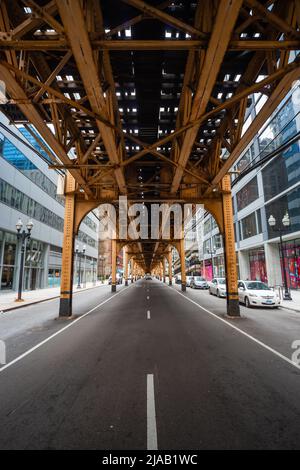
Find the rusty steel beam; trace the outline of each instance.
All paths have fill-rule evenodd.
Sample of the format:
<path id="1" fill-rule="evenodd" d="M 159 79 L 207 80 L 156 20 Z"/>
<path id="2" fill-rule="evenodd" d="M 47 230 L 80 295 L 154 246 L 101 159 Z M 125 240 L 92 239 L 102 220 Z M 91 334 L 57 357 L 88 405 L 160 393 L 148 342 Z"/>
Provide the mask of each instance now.
<path id="1" fill-rule="evenodd" d="M 216 79 L 230 40 L 242 2 L 242 0 L 235 0 L 231 1 L 225 0 L 221 0 L 219 6 L 209 44 L 193 100 L 189 120 L 194 120 L 204 114 L 212 92 Z M 178 190 L 183 174 L 183 169 L 186 165 L 189 157 L 199 129 L 199 124 L 185 132 L 178 159 L 179 166 L 175 172 L 170 192 L 174 193 Z"/>
<path id="2" fill-rule="evenodd" d="M 86 90 L 87 94 L 92 110 L 101 114 L 108 120 L 109 116 L 106 102 L 94 58 L 86 26 L 81 4 L 79 0 L 60 0 L 58 4 L 59 13 L 72 49 L 73 55 Z M 123 172 L 119 165 L 120 165 L 116 140 L 116 135 L 114 131 L 106 126 L 100 121 L 97 120 L 97 125 L 107 152 L 111 163 L 115 166 L 114 174 L 121 193 L 126 193 L 126 184 Z"/>
<path id="3" fill-rule="evenodd" d="M 5 82 L 8 93 L 13 99 L 20 100 L 24 100 L 24 103 L 19 103 L 19 107 L 28 120 L 33 124 L 42 137 L 47 143 L 53 152 L 62 163 L 67 164 L 72 163 L 60 142 L 55 137 L 47 126 L 34 104 L 28 102 L 28 98 L 25 92 L 16 79 L 7 68 L 0 63 L 0 77 Z M 87 195 L 93 198 L 93 193 L 82 176 L 79 170 L 72 170 L 71 173 L 78 183 L 85 191 Z M 53 163 L 57 163 L 55 159 Z"/>
<path id="4" fill-rule="evenodd" d="M 170 40 L 112 40 L 108 39 L 102 40 L 92 40 L 91 38 L 90 43 L 93 50 L 124 51 L 144 51 L 167 50 L 174 51 L 195 50 L 208 50 L 208 40 L 195 40 L 191 39 L 183 40 L 178 39 Z M 20 40 L 11 39 L 8 32 L 6 36 L 0 35 L 0 50 L 16 50 L 39 51 L 70 51 L 70 46 L 66 39 Z M 228 51 L 252 51 L 261 50 L 265 51 L 288 50 L 299 50 L 299 40 L 232 40 L 228 46 Z"/>
<path id="5" fill-rule="evenodd" d="M 172 16 L 151 5 L 150 5 L 145 2 L 141 0 L 122 0 L 123 2 L 128 4 L 140 10 L 144 13 L 168 25 L 172 26 L 177 29 L 198 37 L 205 37 L 205 34 L 194 27 L 184 22 L 179 19 Z"/>

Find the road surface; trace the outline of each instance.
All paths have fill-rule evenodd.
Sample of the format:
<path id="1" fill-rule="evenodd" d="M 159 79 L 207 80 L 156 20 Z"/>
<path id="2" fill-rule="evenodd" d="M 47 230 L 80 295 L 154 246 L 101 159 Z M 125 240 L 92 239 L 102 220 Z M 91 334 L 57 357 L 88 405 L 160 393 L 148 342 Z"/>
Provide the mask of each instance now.
<path id="1" fill-rule="evenodd" d="M 0 338 L 6 341 L 8 364 L 0 369 L 0 449 L 102 449 L 106 450 L 167 449 L 300 449 L 300 370 L 291 360 L 293 340 L 300 339 L 300 315 L 284 310 L 242 309 L 243 319 L 229 320 L 224 317 L 226 301 L 209 296 L 207 292 L 188 290 L 183 296 L 177 286 L 170 287 L 156 280 L 141 280 L 127 287 L 118 287 L 117 294 L 110 294 L 108 285 L 74 296 L 74 318 L 70 320 L 57 320 L 58 301 L 54 300 L 8 313 L 0 319 Z"/>

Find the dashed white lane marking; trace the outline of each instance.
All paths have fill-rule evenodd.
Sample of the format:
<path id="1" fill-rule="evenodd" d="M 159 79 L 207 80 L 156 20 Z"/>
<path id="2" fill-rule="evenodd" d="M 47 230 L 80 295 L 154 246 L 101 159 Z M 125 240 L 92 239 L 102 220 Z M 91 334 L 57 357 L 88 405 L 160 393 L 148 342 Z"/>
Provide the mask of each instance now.
<path id="1" fill-rule="evenodd" d="M 290 359 L 271 347 L 259 340 L 244 331 L 232 324 L 228 321 L 222 318 L 216 314 L 210 311 L 196 302 L 189 298 L 184 295 L 180 292 L 175 289 L 172 290 L 174 290 L 188 301 L 192 303 L 198 307 L 214 317 L 218 320 L 224 323 L 231 328 L 237 331 L 246 337 L 262 347 L 275 355 L 288 363 L 299 370 L 300 370 L 300 365 L 294 362 Z"/>
<path id="2" fill-rule="evenodd" d="M 151 316 L 150 311 L 151 310 L 148 310 L 147 313 L 147 319 L 150 320 L 151 318 L 150 314 Z"/>
<path id="3" fill-rule="evenodd" d="M 147 374 L 147 450 L 158 450 L 157 437 L 157 430 L 156 417 L 155 405 L 154 382 L 154 378 L 153 374 Z"/>
<path id="4" fill-rule="evenodd" d="M 151 297 L 147 296 L 147 300 L 151 299 L 149 298 Z"/>
<path id="5" fill-rule="evenodd" d="M 24 358 L 54 338 L 60 334 L 91 313 L 95 310 L 111 300 L 115 298 L 120 294 L 129 288 L 130 287 L 124 287 L 120 292 L 116 293 L 111 297 L 110 297 L 97 305 L 81 316 L 74 320 L 70 323 L 38 344 L 25 352 L 2 367 L 0 369 L 0 373 L 4 371 L 6 369 L 10 367 Z"/>

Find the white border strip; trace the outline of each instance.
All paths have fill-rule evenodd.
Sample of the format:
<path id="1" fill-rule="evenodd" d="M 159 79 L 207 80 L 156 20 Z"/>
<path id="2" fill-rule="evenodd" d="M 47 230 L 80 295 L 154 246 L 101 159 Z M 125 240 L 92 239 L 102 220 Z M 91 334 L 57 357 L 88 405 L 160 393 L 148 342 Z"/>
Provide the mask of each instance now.
<path id="1" fill-rule="evenodd" d="M 90 310 L 74 320 L 64 327 L 33 347 L 26 351 L 22 354 L 11 361 L 7 364 L 0 368 L 0 373 L 7 369 L 27 356 L 63 332 L 91 313 L 95 310 L 103 305 L 108 302 L 112 300 L 117 296 L 129 288 L 130 287 L 124 287 L 122 290 L 105 300 L 91 309 Z"/>
<path id="2" fill-rule="evenodd" d="M 154 382 L 154 378 L 153 374 L 147 374 L 147 450 L 158 450 L 157 437 L 157 431 L 156 418 L 155 405 Z"/>

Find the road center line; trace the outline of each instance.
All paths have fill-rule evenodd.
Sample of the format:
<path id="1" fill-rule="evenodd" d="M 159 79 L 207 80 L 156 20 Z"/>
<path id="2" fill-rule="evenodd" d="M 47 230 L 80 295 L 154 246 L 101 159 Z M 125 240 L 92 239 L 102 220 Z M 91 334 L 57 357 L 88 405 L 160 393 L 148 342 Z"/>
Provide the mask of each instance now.
<path id="1" fill-rule="evenodd" d="M 122 290 L 100 303 L 67 325 L 33 347 L 26 351 L 22 354 L 5 365 L 0 368 L 0 373 L 6 369 L 10 367 L 24 358 L 60 334 L 88 315 L 101 306 L 110 301 L 130 287 L 124 287 Z"/>
<path id="2" fill-rule="evenodd" d="M 147 450 L 158 450 L 157 437 L 157 431 L 156 418 L 155 405 L 154 382 L 154 378 L 153 374 L 147 374 Z"/>
<path id="3" fill-rule="evenodd" d="M 150 310 L 148 310 L 147 313 L 147 319 L 150 320 L 151 318 L 150 314 Z"/>
<path id="4" fill-rule="evenodd" d="M 191 299 L 187 297 L 180 292 L 175 289 L 172 289 L 176 292 L 183 297 L 188 301 L 194 304 L 199 308 L 203 310 L 214 317 L 218 320 L 224 323 L 228 326 L 237 331 L 251 340 L 262 347 L 288 363 L 299 370 L 300 370 L 300 365 L 297 364 L 290 359 L 261 341 L 232 324 L 228 321 L 222 318 L 216 314 L 207 309 Z"/>
<path id="5" fill-rule="evenodd" d="M 149 298 L 151 297 L 147 296 L 147 300 L 151 299 Z"/>

